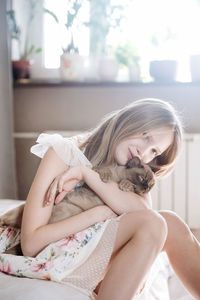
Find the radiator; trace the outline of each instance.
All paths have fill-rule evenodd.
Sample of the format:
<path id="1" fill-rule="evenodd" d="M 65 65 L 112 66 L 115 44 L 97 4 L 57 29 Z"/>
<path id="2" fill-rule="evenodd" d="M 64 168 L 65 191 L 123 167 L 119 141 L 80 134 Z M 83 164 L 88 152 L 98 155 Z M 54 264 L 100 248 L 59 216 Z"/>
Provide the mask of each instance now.
<path id="1" fill-rule="evenodd" d="M 151 194 L 152 196 L 153 208 L 156 210 L 169 209 L 175 211 L 179 216 L 183 218 L 190 227 L 191 228 L 200 228 L 200 160 L 200 134 L 186 134 L 184 138 L 183 148 L 176 164 L 174 171 L 167 177 L 158 181 L 153 189 Z"/>

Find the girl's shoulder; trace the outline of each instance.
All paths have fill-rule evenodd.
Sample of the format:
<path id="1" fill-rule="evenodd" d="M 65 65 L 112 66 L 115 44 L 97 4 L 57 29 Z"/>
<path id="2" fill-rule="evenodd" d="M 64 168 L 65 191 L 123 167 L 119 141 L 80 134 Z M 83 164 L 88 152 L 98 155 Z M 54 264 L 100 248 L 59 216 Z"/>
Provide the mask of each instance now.
<path id="1" fill-rule="evenodd" d="M 56 133 L 52 134 L 51 134 L 44 133 L 40 134 L 36 141 L 36 144 L 31 147 L 30 152 L 41 158 L 43 158 L 44 155 L 49 148 L 50 147 L 52 147 L 60 158 L 68 165 L 71 166 L 82 165 L 86 165 L 91 166 L 91 164 L 83 153 L 79 148 L 80 143 L 85 140 L 84 139 L 84 135 L 78 135 L 71 137 L 64 137 L 61 135 Z"/>
<path id="2" fill-rule="evenodd" d="M 84 132 L 82 133 L 78 133 L 75 135 L 68 138 L 70 140 L 75 143 L 76 146 L 79 147 L 86 141 L 89 136 L 89 133 L 88 132 Z"/>

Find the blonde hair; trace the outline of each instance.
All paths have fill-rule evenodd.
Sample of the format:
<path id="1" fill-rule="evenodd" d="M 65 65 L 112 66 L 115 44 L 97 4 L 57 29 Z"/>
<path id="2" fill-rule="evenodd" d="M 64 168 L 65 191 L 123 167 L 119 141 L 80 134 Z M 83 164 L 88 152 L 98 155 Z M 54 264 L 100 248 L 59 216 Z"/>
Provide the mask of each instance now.
<path id="1" fill-rule="evenodd" d="M 105 117 L 99 126 L 98 126 L 90 132 L 85 141 L 79 148 L 84 149 L 84 153 L 94 166 L 101 165 L 101 164 L 108 165 L 114 163 L 114 152 L 117 145 L 123 140 L 132 136 L 144 133 L 160 127 L 166 127 L 172 130 L 174 134 L 173 142 L 172 143 L 165 152 L 153 159 L 149 164 L 157 176 L 160 177 L 165 175 L 173 169 L 175 161 L 179 153 L 182 139 L 182 126 L 177 114 L 173 106 L 163 100 L 155 99 L 140 99 L 142 100 L 137 100 L 121 109 L 113 112 Z"/>

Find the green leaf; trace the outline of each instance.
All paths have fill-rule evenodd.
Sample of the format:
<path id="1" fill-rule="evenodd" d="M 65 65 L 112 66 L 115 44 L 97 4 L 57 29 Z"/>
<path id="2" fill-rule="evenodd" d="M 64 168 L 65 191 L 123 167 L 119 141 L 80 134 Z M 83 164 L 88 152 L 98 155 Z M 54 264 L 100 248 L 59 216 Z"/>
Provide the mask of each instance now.
<path id="1" fill-rule="evenodd" d="M 45 8 L 43 8 L 43 10 L 46 14 L 47 13 L 53 17 L 56 23 L 59 23 L 59 21 L 56 15 L 51 11 Z"/>
<path id="2" fill-rule="evenodd" d="M 42 52 L 42 48 L 40 47 L 41 48 L 37 48 L 35 51 L 35 53 L 39 53 Z"/>
<path id="3" fill-rule="evenodd" d="M 28 51 L 26 55 L 27 56 L 28 56 L 33 53 L 35 46 L 33 45 L 32 44 Z"/>

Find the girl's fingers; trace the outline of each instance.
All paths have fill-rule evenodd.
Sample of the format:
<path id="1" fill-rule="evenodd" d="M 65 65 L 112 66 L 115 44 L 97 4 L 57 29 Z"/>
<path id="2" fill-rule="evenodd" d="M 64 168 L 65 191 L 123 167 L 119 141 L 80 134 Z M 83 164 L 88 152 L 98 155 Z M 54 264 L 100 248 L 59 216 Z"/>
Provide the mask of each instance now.
<path id="1" fill-rule="evenodd" d="M 72 179 L 67 182 L 65 182 L 63 186 L 63 190 L 69 192 L 70 191 L 77 185 L 78 181 L 79 180 Z"/>
<path id="2" fill-rule="evenodd" d="M 48 192 L 47 198 L 46 201 L 46 205 L 48 205 L 54 200 L 56 195 L 57 187 L 58 180 L 55 179 L 52 184 L 51 184 L 49 189 Z"/>
<path id="3" fill-rule="evenodd" d="M 62 192 L 64 188 L 63 187 L 64 183 L 69 180 L 69 181 L 72 180 L 71 176 L 71 172 L 72 171 L 68 170 L 64 172 L 60 177 L 58 181 L 58 190 L 60 194 Z"/>
<path id="4" fill-rule="evenodd" d="M 58 192 L 61 193 L 63 189 L 63 187 L 64 179 L 61 177 L 58 183 Z"/>
<path id="5" fill-rule="evenodd" d="M 49 203 L 49 196 L 52 185 L 52 183 L 51 183 L 46 193 L 46 195 L 43 203 L 44 205 L 45 206 L 49 204 L 48 201 Z"/>
<path id="6" fill-rule="evenodd" d="M 63 172 L 61 175 L 57 176 L 51 184 L 47 192 L 46 197 L 44 201 L 44 205 L 49 205 L 53 200 L 55 203 L 59 203 L 64 197 L 67 193 L 68 192 L 72 190 L 80 180 L 81 179 L 78 179 L 80 176 L 79 172 L 80 173 L 79 169 L 75 167 Z M 57 192 L 59 192 L 59 196 L 57 199 L 56 195 Z M 55 202 L 55 197 L 57 200 Z"/>
<path id="7" fill-rule="evenodd" d="M 55 184 L 56 179 L 54 179 L 52 183 L 50 185 L 48 190 L 47 201 L 50 197 L 50 194 L 52 189 Z"/>
<path id="8" fill-rule="evenodd" d="M 60 194 L 63 190 L 63 185 L 65 181 L 66 181 L 69 176 L 69 174 L 68 176 L 69 170 L 65 171 L 64 171 L 62 175 L 59 177 L 58 184 L 58 191 Z"/>
<path id="9" fill-rule="evenodd" d="M 73 179 L 74 180 L 71 180 L 64 184 L 62 188 L 64 189 L 60 192 L 59 191 L 59 196 L 58 194 L 55 200 L 55 204 L 57 204 L 61 202 L 67 193 L 73 189 L 76 185 L 78 181 Z"/>
<path id="10" fill-rule="evenodd" d="M 72 182 L 72 181 L 76 182 L 76 183 L 80 181 L 82 179 L 79 179 L 80 175 L 80 169 L 79 171 L 78 167 L 72 167 L 72 168 L 64 172 L 60 177 L 58 183 L 58 190 L 60 194 L 64 188 L 64 184 L 65 186 L 67 182 Z M 74 187 L 76 185 L 75 183 Z M 72 189 L 71 187 L 70 190 Z"/>
<path id="11" fill-rule="evenodd" d="M 56 204 L 60 203 L 68 192 L 67 191 L 63 191 L 56 197 L 55 201 L 55 205 Z"/>

